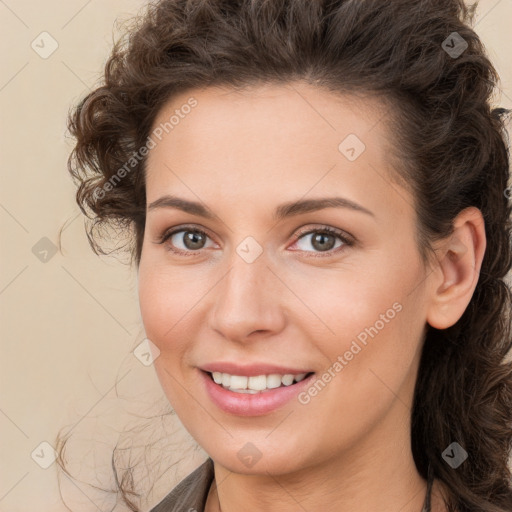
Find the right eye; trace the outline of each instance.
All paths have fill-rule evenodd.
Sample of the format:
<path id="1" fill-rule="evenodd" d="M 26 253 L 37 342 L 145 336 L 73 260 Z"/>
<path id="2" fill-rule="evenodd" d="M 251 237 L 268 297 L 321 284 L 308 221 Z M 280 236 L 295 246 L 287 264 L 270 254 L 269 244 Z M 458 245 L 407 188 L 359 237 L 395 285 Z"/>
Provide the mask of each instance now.
<path id="1" fill-rule="evenodd" d="M 205 244 L 209 237 L 203 230 L 190 226 L 182 226 L 182 227 L 168 231 L 167 231 L 162 235 L 157 243 L 161 244 L 165 244 L 168 250 L 177 254 L 189 256 L 205 248 Z"/>

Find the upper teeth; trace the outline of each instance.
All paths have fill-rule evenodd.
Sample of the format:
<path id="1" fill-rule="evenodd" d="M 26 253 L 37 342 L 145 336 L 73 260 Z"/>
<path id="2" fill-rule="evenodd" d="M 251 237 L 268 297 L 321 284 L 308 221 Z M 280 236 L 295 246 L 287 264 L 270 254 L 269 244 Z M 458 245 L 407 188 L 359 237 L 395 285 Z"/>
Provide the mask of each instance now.
<path id="1" fill-rule="evenodd" d="M 263 390 L 276 388 L 282 385 L 289 386 L 294 382 L 298 382 L 304 379 L 307 373 L 297 374 L 298 375 L 288 374 L 283 375 L 277 374 L 263 375 L 247 377 L 218 372 L 213 372 L 212 375 L 215 382 L 232 391 L 250 393 L 256 393 Z"/>

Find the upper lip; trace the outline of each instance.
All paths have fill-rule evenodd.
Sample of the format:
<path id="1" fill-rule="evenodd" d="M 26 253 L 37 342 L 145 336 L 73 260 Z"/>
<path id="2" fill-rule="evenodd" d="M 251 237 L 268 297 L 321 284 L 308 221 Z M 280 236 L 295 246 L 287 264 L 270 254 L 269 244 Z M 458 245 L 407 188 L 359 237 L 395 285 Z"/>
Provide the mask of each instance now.
<path id="1" fill-rule="evenodd" d="M 284 375 L 289 374 L 296 375 L 305 373 L 309 373 L 313 370 L 307 369 L 302 369 L 292 368 L 263 363 L 256 363 L 248 365 L 244 365 L 232 362 L 215 362 L 200 366 L 199 368 L 204 371 L 212 373 L 213 372 L 228 373 L 226 374 L 241 376 L 254 376 L 276 374 Z"/>

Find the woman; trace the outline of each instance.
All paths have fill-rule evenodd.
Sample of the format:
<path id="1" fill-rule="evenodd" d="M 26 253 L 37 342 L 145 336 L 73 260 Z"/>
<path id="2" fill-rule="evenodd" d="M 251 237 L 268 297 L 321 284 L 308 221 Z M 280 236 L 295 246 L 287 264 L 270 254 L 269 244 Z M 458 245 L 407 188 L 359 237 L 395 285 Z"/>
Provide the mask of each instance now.
<path id="1" fill-rule="evenodd" d="M 70 115 L 70 130 L 77 140 L 69 168 L 78 185 L 77 202 L 93 220 L 89 240 L 100 253 L 97 228 L 112 221 L 132 233 L 132 256 L 137 268 L 142 319 L 162 388 L 179 419 L 210 458 L 151 510 L 244 511 L 478 511 L 512 511 L 511 473 L 507 464 L 512 441 L 512 364 L 504 359 L 511 346 L 510 291 L 503 279 L 512 266 L 510 207 L 508 196 L 509 163 L 501 110 L 490 107 L 490 97 L 498 77 L 470 23 L 473 12 L 458 0 L 405 1 L 162 0 L 151 6 L 126 38 L 117 43 L 105 69 L 105 84 L 89 94 Z M 120 489 L 126 504 L 138 511 L 129 489 Z"/>

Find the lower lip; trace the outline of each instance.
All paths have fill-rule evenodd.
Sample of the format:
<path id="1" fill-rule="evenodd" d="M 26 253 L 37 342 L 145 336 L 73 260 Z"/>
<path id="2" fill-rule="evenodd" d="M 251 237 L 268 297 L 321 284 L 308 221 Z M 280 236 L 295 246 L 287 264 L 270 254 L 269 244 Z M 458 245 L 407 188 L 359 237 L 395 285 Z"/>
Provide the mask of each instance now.
<path id="1" fill-rule="evenodd" d="M 301 381 L 288 386 L 283 386 L 254 394 L 233 392 L 224 388 L 214 382 L 209 373 L 200 370 L 208 394 L 211 400 L 221 409 L 225 412 L 241 416 L 254 416 L 267 414 L 272 412 L 286 404 L 299 394 L 303 389 L 309 385 L 315 373 L 313 373 Z"/>

